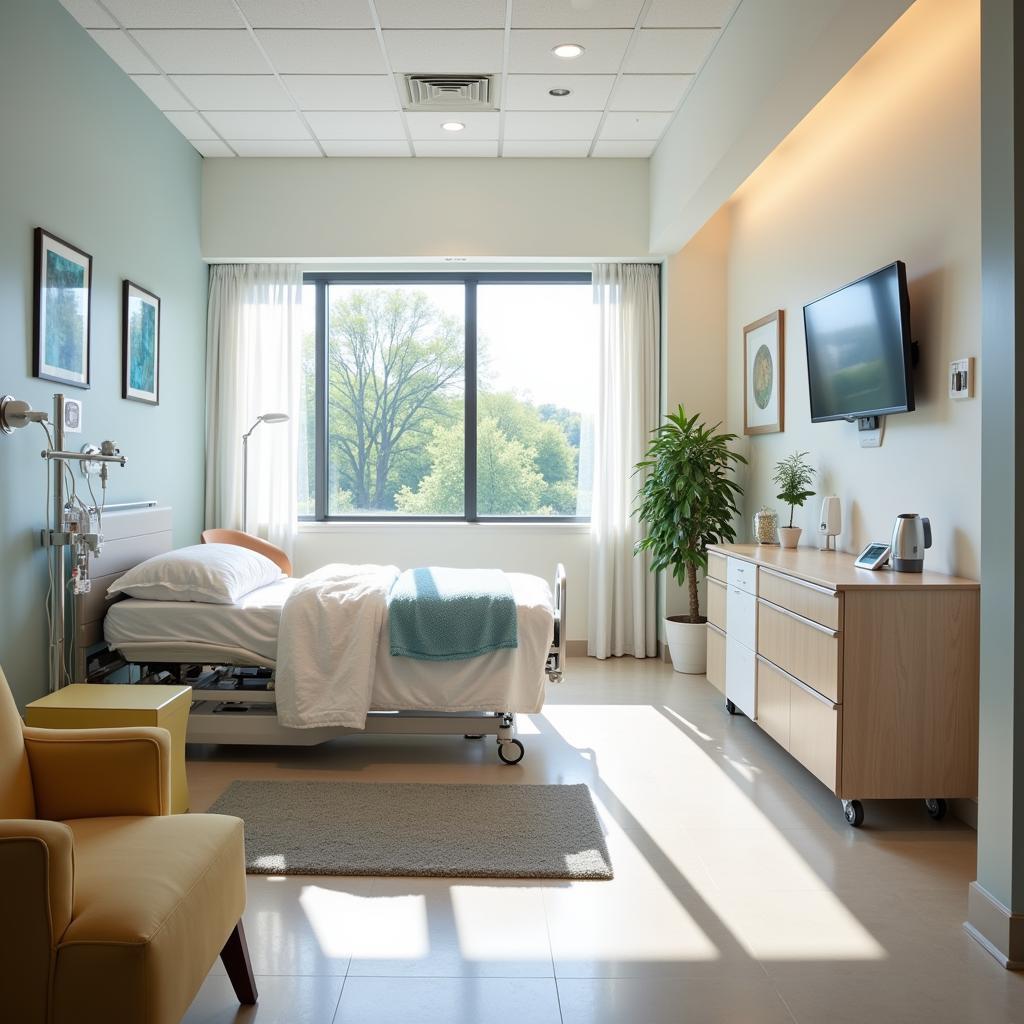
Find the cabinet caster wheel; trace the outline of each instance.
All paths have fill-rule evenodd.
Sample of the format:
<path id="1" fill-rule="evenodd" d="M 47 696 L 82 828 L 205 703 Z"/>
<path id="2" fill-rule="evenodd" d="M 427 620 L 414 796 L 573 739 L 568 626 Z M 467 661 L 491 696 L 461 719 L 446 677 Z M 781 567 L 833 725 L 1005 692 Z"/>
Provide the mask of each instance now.
<path id="1" fill-rule="evenodd" d="M 933 820 L 938 821 L 942 820 L 946 815 L 948 807 L 946 799 L 937 798 L 925 799 L 926 808 L 929 815 Z"/>
<path id="2" fill-rule="evenodd" d="M 730 715 L 734 715 L 738 714 L 736 706 L 732 701 L 727 699 L 726 704 L 726 709 Z"/>
<path id="3" fill-rule="evenodd" d="M 851 800 L 849 801 L 844 801 L 844 816 L 847 822 L 851 827 L 858 828 L 863 824 L 864 818 L 864 811 L 862 803 L 857 800 Z"/>
<path id="4" fill-rule="evenodd" d="M 525 750 L 523 745 L 518 739 L 509 739 L 511 740 L 499 741 L 498 750 L 498 755 L 501 761 L 508 765 L 514 765 L 519 763 L 523 758 L 525 754 Z"/>

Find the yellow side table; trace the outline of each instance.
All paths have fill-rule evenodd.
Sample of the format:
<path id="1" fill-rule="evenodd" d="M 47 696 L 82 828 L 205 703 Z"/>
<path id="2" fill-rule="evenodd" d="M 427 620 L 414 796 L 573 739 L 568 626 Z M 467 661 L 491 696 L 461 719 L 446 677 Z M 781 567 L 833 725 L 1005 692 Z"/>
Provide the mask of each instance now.
<path id="1" fill-rule="evenodd" d="M 171 808 L 173 813 L 185 813 L 190 805 L 185 764 L 185 741 L 191 701 L 191 687 L 159 684 L 70 684 L 27 705 L 25 715 L 26 724 L 33 727 L 65 729 L 137 726 L 155 726 L 169 730 L 171 741 Z"/>

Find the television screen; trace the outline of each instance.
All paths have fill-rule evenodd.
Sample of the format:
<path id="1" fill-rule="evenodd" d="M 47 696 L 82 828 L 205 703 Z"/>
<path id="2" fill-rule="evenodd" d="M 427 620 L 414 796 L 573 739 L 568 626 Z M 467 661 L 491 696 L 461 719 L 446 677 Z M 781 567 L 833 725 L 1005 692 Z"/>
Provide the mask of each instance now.
<path id="1" fill-rule="evenodd" d="M 812 421 L 851 419 L 914 410 L 909 312 L 905 265 L 898 261 L 803 307 Z"/>

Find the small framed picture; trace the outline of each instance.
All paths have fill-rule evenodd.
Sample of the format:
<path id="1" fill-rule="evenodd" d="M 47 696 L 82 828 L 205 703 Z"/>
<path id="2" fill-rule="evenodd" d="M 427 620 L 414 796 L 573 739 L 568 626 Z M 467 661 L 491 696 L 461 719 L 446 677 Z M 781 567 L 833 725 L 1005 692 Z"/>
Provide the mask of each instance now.
<path id="1" fill-rule="evenodd" d="M 744 327 L 744 434 L 751 435 L 784 431 L 784 311 L 778 310 Z"/>
<path id="2" fill-rule="evenodd" d="M 122 330 L 123 398 L 158 405 L 159 401 L 160 316 L 160 298 L 130 281 L 125 279 L 123 286 Z"/>
<path id="3" fill-rule="evenodd" d="M 91 275 L 93 258 L 84 251 L 37 226 L 35 230 L 33 340 L 33 374 L 38 378 L 82 388 L 90 388 Z"/>

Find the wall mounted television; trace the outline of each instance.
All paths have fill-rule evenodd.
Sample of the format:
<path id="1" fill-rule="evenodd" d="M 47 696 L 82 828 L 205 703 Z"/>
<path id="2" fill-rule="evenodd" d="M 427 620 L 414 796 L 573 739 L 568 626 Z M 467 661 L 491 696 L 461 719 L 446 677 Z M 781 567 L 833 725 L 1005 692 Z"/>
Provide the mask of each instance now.
<path id="1" fill-rule="evenodd" d="M 911 339 L 910 314 L 905 263 L 897 261 L 804 306 L 804 318 L 811 415 L 812 422 L 839 420 L 859 421 L 864 428 L 875 417 L 915 410 L 912 368 L 916 349 Z"/>

